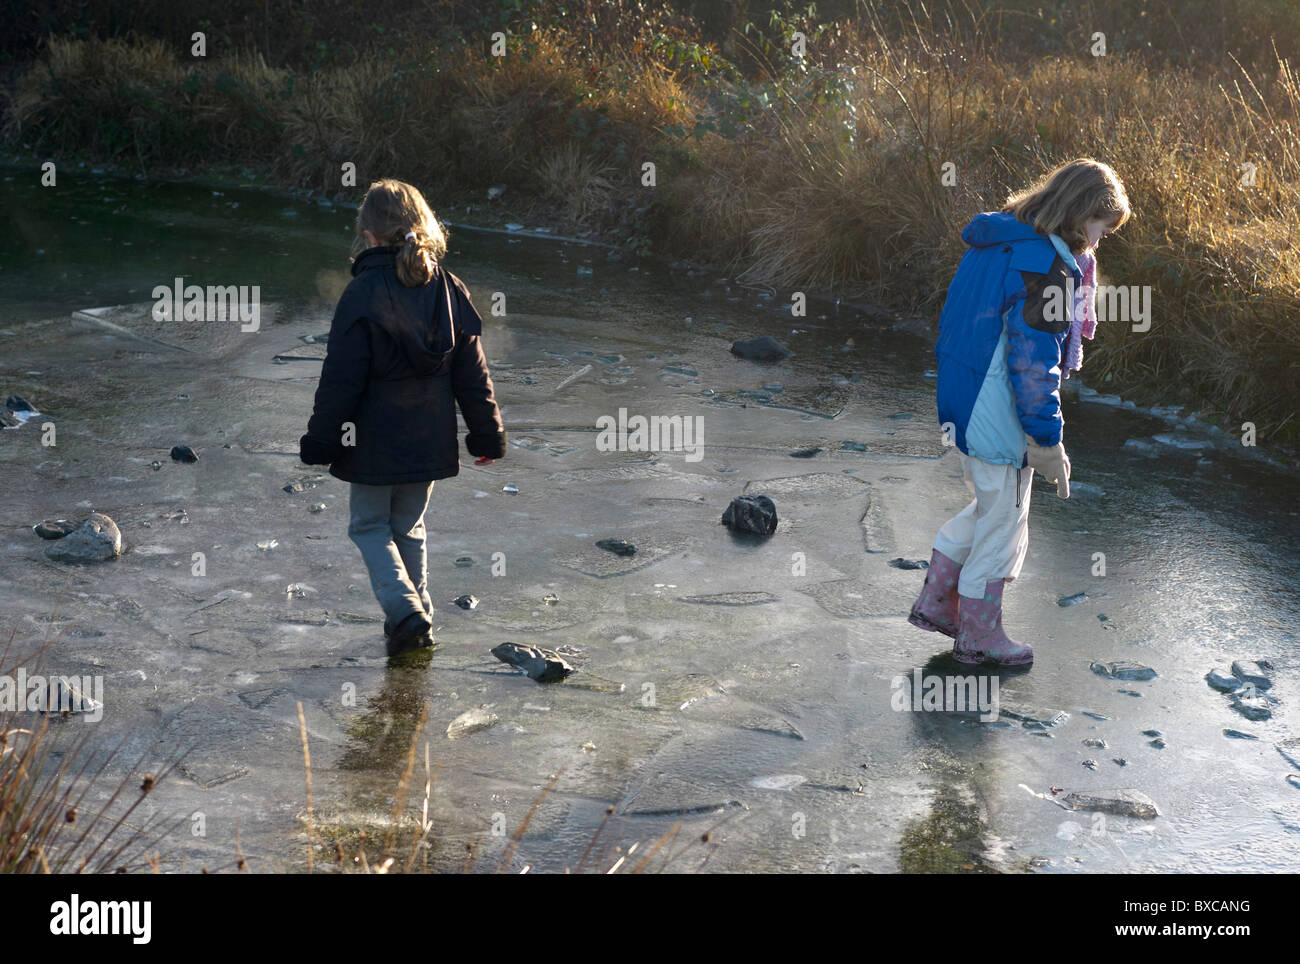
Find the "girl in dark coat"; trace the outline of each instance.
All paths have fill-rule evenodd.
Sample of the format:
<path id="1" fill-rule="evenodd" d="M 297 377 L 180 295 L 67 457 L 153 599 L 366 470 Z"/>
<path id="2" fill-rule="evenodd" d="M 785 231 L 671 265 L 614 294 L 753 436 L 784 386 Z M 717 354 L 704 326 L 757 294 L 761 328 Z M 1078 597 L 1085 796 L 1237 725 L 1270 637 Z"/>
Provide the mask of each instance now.
<path id="1" fill-rule="evenodd" d="M 330 474 L 351 484 L 349 536 L 363 554 L 374 591 L 385 613 L 389 656 L 432 643 L 432 605 L 427 586 L 424 516 L 434 482 L 459 472 L 457 405 L 469 430 L 465 447 L 481 466 L 505 455 L 506 437 L 481 343 L 482 323 L 465 285 L 439 263 L 447 250 L 445 233 L 420 192 L 409 184 L 387 178 L 371 185 L 360 207 L 353 250 L 352 279 L 336 307 L 308 431 L 299 442 L 302 462 L 330 466 Z"/>

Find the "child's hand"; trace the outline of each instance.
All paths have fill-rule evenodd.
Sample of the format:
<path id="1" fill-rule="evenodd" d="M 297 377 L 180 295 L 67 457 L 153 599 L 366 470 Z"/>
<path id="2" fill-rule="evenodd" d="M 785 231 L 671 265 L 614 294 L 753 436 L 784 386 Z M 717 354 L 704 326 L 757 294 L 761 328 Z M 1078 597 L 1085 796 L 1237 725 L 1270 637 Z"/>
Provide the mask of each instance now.
<path id="1" fill-rule="evenodd" d="M 1031 439 L 1027 439 L 1027 460 L 1029 467 L 1037 471 L 1050 483 L 1056 483 L 1058 498 L 1069 499 L 1069 480 L 1071 469 L 1071 464 L 1062 443 L 1046 447 L 1040 446 Z"/>
<path id="2" fill-rule="evenodd" d="M 494 459 L 485 457 L 481 457 L 476 459 L 474 464 L 477 466 L 483 466 L 491 464 L 495 461 Z"/>

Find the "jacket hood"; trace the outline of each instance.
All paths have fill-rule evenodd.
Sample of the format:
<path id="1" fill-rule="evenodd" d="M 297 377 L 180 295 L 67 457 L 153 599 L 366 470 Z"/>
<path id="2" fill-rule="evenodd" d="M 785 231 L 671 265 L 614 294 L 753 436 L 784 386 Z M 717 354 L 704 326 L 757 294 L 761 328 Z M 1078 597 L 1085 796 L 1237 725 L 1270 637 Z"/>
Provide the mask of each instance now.
<path id="1" fill-rule="evenodd" d="M 1040 233 L 1033 227 L 1020 221 L 1012 214 L 1000 212 L 987 212 L 976 215 L 962 232 L 962 238 L 969 246 L 977 248 L 1022 241 L 1030 241 L 1049 242 L 1048 237 Z"/>
<path id="2" fill-rule="evenodd" d="M 438 373 L 444 368 L 450 353 L 455 346 L 454 321 L 451 286 L 446 273 L 439 264 L 429 284 L 408 288 L 397 279 L 395 264 L 399 245 L 368 248 L 357 256 L 352 265 L 352 273 L 357 279 L 374 271 L 383 277 L 372 288 L 372 310 L 367 313 L 367 321 L 380 327 L 397 343 L 416 372 L 422 375 Z"/>

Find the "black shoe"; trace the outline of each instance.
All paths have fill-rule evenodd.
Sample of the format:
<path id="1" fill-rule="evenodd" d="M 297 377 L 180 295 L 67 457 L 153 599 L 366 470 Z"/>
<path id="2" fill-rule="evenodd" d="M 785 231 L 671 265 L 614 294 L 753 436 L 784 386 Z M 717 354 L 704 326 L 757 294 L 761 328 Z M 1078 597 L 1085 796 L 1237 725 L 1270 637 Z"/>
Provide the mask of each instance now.
<path id="1" fill-rule="evenodd" d="M 387 654 L 391 657 L 426 645 L 422 641 L 425 636 L 431 636 L 433 626 L 423 613 L 412 613 L 392 628 L 387 640 Z"/>

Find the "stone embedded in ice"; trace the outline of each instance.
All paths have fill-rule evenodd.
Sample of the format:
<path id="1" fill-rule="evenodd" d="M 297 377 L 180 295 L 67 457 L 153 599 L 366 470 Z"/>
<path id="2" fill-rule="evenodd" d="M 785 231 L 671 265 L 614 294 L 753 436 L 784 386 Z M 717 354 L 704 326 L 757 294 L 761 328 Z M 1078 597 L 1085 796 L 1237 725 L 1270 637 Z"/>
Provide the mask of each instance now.
<path id="1" fill-rule="evenodd" d="M 1075 605 L 1087 600 L 1087 596 L 1086 592 L 1078 592 L 1076 593 L 1058 598 L 1057 604 L 1061 607 L 1067 607 Z"/>
<path id="2" fill-rule="evenodd" d="M 452 600 L 457 606 L 467 611 L 476 609 L 479 603 L 479 599 L 472 595 L 468 594 L 464 594 Z"/>
<path id="3" fill-rule="evenodd" d="M 1144 793 L 1135 789 L 1116 789 L 1078 790 L 1069 792 L 1060 801 L 1071 810 L 1084 810 L 1145 819 L 1152 819 L 1159 816 L 1157 805 Z"/>
<path id="4" fill-rule="evenodd" d="M 114 521 L 106 515 L 96 512 L 63 538 L 52 543 L 46 550 L 47 557 L 53 560 L 72 563 L 88 563 L 112 560 L 121 555 L 122 543 L 120 532 Z"/>
<path id="5" fill-rule="evenodd" d="M 175 461 L 187 463 L 193 463 L 198 461 L 198 456 L 190 446 L 186 445 L 176 445 L 171 449 L 170 456 Z"/>
<path id="6" fill-rule="evenodd" d="M 629 557 L 636 554 L 636 546 L 621 539 L 602 539 L 595 542 L 596 546 L 620 556 Z"/>
<path id="7" fill-rule="evenodd" d="M 732 354 L 744 359 L 766 362 L 776 362 L 791 357 L 794 353 L 785 345 L 770 336 L 762 336 L 752 339 L 736 341 L 732 345 L 730 350 Z"/>

